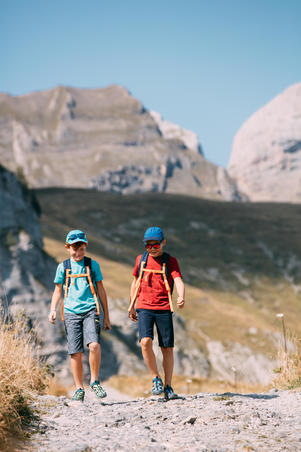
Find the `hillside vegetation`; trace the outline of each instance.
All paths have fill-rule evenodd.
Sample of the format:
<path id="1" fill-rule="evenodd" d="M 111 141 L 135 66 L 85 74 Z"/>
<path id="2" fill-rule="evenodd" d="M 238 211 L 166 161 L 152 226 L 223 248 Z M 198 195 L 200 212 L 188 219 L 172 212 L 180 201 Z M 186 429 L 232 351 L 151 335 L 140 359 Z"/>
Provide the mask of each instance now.
<path id="1" fill-rule="evenodd" d="M 46 365 L 37 356 L 37 346 L 33 333 L 29 333 L 24 325 L 26 324 L 21 317 L 13 323 L 3 320 L 1 310 L 0 327 L 0 450 L 10 450 L 12 443 L 15 447 L 17 440 L 25 439 L 26 435 L 26 426 L 28 427 L 35 416 L 31 406 L 34 396 L 38 393 L 44 392 L 49 381 L 49 373 Z"/>
<path id="2" fill-rule="evenodd" d="M 281 334 L 281 325 L 276 317 L 277 313 L 284 312 L 287 327 L 300 337 L 300 330 L 301 246 L 299 238 L 299 228 L 301 217 L 301 206 L 285 204 L 260 204 L 215 202 L 182 196 L 151 194 L 122 196 L 89 190 L 67 189 L 42 189 L 34 190 L 42 210 L 41 219 L 42 229 L 47 251 L 61 260 L 65 235 L 71 228 L 79 228 L 87 231 L 89 242 L 88 250 L 100 260 L 104 273 L 109 296 L 127 299 L 132 269 L 137 254 L 143 251 L 142 239 L 144 230 L 151 225 L 160 225 L 164 230 L 167 240 L 166 250 L 179 259 L 184 279 L 188 287 L 187 306 L 181 313 L 188 322 L 190 335 L 202 345 L 208 337 L 213 340 L 238 342 L 258 351 L 274 356 Z"/>

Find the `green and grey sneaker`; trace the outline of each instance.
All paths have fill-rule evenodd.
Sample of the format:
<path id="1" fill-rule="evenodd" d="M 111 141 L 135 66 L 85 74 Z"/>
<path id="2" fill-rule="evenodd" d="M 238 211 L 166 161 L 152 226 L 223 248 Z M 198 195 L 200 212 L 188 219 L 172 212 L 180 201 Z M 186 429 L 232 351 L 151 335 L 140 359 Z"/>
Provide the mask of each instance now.
<path id="1" fill-rule="evenodd" d="M 98 398 L 104 398 L 108 395 L 107 394 L 103 388 L 101 387 L 100 382 L 97 380 L 90 384 L 90 388 L 91 388 Z"/>
<path id="2" fill-rule="evenodd" d="M 162 379 L 158 376 L 156 376 L 152 381 L 152 394 L 154 395 L 158 395 L 162 394 L 164 390 L 163 388 L 163 384 Z"/>
<path id="3" fill-rule="evenodd" d="M 166 385 L 164 388 L 164 395 L 166 400 L 178 399 L 178 395 L 174 392 L 172 387 L 170 385 Z"/>
<path id="4" fill-rule="evenodd" d="M 71 400 L 76 401 L 84 401 L 85 393 L 84 389 L 80 388 L 76 390 L 71 399 Z"/>

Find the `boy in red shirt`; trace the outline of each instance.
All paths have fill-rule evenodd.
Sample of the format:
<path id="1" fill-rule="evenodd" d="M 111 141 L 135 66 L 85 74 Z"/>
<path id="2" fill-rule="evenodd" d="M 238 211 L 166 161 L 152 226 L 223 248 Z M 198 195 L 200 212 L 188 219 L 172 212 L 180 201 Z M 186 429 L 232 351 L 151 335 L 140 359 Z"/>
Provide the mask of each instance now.
<path id="1" fill-rule="evenodd" d="M 147 252 L 137 257 L 133 274 L 134 278 L 131 287 L 131 302 L 129 308 L 129 316 L 132 321 L 138 321 L 139 339 L 144 360 L 153 377 L 152 394 L 158 395 L 164 392 L 165 398 L 170 399 L 178 397 L 171 387 L 174 361 L 173 357 L 174 337 L 172 314 L 173 307 L 167 290 L 175 284 L 178 296 L 177 305 L 180 309 L 184 307 L 184 297 L 185 289 L 177 259 L 163 252 L 163 248 L 166 243 L 162 229 L 158 227 L 151 227 L 146 230 L 143 239 Z M 159 344 L 163 355 L 164 385 L 158 371 L 156 360 L 153 350 L 154 324 L 156 325 Z M 138 303 L 135 309 L 136 298 Z"/>

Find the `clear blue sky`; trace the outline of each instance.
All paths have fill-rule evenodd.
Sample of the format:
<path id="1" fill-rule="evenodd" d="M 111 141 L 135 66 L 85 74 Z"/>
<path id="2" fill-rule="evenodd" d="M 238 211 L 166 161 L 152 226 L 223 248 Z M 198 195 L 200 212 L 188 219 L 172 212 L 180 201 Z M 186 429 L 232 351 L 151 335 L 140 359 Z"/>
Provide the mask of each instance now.
<path id="1" fill-rule="evenodd" d="M 230 155 L 233 137 L 244 121 L 254 112 L 291 84 L 301 81 L 301 0 L 155 0 L 149 1 L 137 0 L 48 0 L 0 0 L 0 49 L 1 57 L 0 80 L 0 91 L 16 95 L 36 90 L 48 89 L 60 84 L 89 88 L 102 87 L 115 83 L 123 85 L 148 108 L 160 112 L 164 118 L 196 132 L 207 158 L 215 163 L 226 166 Z"/>

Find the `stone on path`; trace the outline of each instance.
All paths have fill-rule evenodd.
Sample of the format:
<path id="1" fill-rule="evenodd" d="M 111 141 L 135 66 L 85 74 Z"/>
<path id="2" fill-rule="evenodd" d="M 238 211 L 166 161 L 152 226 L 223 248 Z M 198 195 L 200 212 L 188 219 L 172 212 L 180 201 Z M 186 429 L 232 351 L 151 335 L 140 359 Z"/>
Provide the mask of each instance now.
<path id="1" fill-rule="evenodd" d="M 65 397 L 41 396 L 36 403 L 42 408 L 40 424 L 43 428 L 35 428 L 38 432 L 33 438 L 31 446 L 33 451 L 48 452 L 61 450 L 65 452 L 86 451 L 166 451 L 212 451 L 221 452 L 253 450 L 260 451 L 297 451 L 301 449 L 301 392 L 288 391 L 270 392 L 259 394 L 237 394 L 227 393 L 227 397 L 217 397 L 222 395 L 204 393 L 186 396 L 185 400 L 172 400 L 166 403 L 158 403 L 158 398 L 153 397 L 127 400 L 117 392 L 112 391 L 107 398 L 99 401 L 89 395 L 82 404 L 80 401 L 76 407 L 70 405 L 70 400 Z"/>

